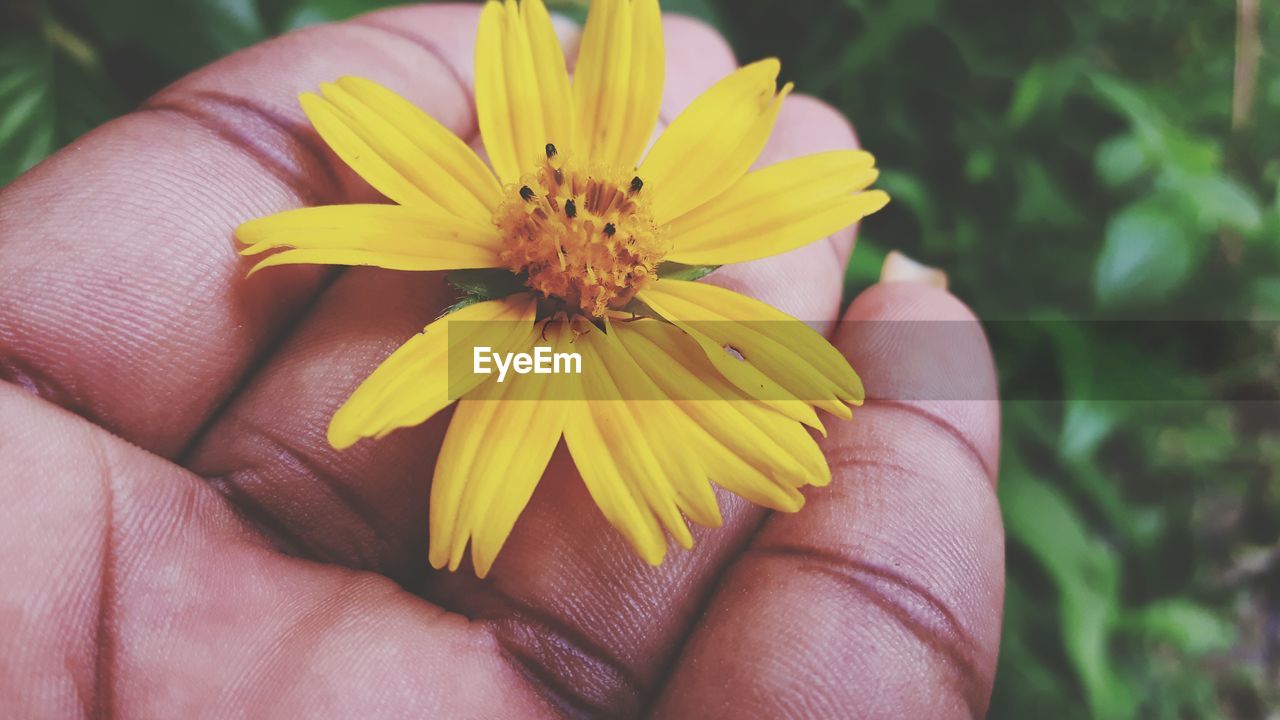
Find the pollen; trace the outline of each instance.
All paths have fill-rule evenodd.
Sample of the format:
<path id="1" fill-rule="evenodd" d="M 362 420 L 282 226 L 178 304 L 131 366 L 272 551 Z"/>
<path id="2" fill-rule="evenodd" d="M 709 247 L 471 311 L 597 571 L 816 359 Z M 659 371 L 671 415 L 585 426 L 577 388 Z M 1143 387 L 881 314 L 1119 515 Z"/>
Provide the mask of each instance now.
<path id="1" fill-rule="evenodd" d="M 576 164 L 570 154 L 548 144 L 545 158 L 536 169 L 508 187 L 506 198 L 497 209 L 494 217 L 506 240 L 500 259 L 509 270 L 525 279 L 529 287 L 567 313 L 600 317 L 627 304 L 641 288 L 656 278 L 656 268 L 671 248 L 653 222 L 643 183 L 633 170 Z"/>

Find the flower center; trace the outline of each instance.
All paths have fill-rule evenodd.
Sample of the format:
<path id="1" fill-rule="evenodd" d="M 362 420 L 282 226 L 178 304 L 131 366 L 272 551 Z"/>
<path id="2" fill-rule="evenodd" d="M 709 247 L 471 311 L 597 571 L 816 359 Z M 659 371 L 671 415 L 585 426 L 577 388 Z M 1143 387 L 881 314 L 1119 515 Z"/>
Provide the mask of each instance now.
<path id="1" fill-rule="evenodd" d="M 506 245 L 500 256 L 510 271 L 527 278 L 527 286 L 560 305 L 560 309 L 600 317 L 627 304 L 641 287 L 656 276 L 656 267 L 669 250 L 653 221 L 641 179 L 620 169 L 578 164 L 548 144 L 546 160 L 509 189 L 509 194 L 495 212 L 495 221 L 504 234 Z"/>

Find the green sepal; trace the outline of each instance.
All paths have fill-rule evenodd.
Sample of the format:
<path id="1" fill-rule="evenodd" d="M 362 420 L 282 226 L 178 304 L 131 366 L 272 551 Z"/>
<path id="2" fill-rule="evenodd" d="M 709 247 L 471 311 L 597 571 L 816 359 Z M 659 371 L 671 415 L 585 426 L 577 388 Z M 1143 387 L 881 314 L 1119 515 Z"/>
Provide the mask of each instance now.
<path id="1" fill-rule="evenodd" d="M 720 267 L 719 265 L 689 265 L 671 262 L 664 262 L 657 267 L 657 274 L 659 279 L 666 279 L 686 281 L 696 281 L 710 274 Z"/>

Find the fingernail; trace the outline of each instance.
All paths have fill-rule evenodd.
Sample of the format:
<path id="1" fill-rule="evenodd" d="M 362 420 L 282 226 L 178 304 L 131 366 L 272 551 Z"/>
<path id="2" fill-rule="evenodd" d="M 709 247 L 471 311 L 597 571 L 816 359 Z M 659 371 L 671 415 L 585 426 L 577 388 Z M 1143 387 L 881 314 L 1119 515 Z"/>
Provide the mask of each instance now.
<path id="1" fill-rule="evenodd" d="M 889 252 L 882 266 L 880 282 L 908 282 L 924 284 L 947 290 L 948 280 L 946 273 L 938 269 L 924 265 L 912 259 L 899 251 L 894 250 Z"/>

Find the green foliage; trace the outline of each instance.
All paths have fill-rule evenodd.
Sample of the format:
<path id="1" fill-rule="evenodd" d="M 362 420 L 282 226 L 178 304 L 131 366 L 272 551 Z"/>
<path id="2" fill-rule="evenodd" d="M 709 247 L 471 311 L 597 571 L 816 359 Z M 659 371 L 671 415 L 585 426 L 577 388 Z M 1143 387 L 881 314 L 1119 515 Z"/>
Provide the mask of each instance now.
<path id="1" fill-rule="evenodd" d="M 1237 3 L 1227 0 L 1043 3 L 1000 0 L 665 0 L 665 9 L 699 16 L 726 31 L 742 60 L 779 55 L 788 79 L 846 112 L 884 170 L 879 183 L 895 200 L 865 226 L 846 276 L 851 293 L 874 281 L 886 252 L 894 248 L 948 271 L 954 289 L 985 318 L 1043 320 L 1019 329 L 992 325 L 992 337 L 1006 393 L 1033 386 L 1040 394 L 1010 397 L 1005 409 L 1001 496 L 1009 539 L 1005 632 L 992 717 L 1148 717 L 1253 716 L 1280 699 L 1267 681 L 1257 634 L 1236 630 L 1262 623 L 1241 608 L 1265 607 L 1280 564 L 1249 559 L 1280 557 L 1280 438 L 1274 322 L 1280 315 L 1280 122 L 1280 63 L 1265 53 L 1258 62 L 1250 107 L 1235 79 L 1253 60 L 1236 52 Z M 279 32 L 395 4 L 380 0 L 9 0 L 0 14 L 0 183 L 194 67 Z M 1127 324 L 1069 322 L 1067 318 L 1134 318 L 1240 318 L 1227 332 L 1188 328 L 1187 336 L 1155 347 Z M 1280 47 L 1280 9 L 1261 2 L 1258 21 L 1240 23 L 1265 48 Z M 476 297 L 503 293 L 498 277 L 458 274 L 453 279 Z M 556 9 L 581 20 L 585 2 L 562 0 Z M 1268 399 L 1270 405 L 1209 400 L 1216 395 Z"/>

